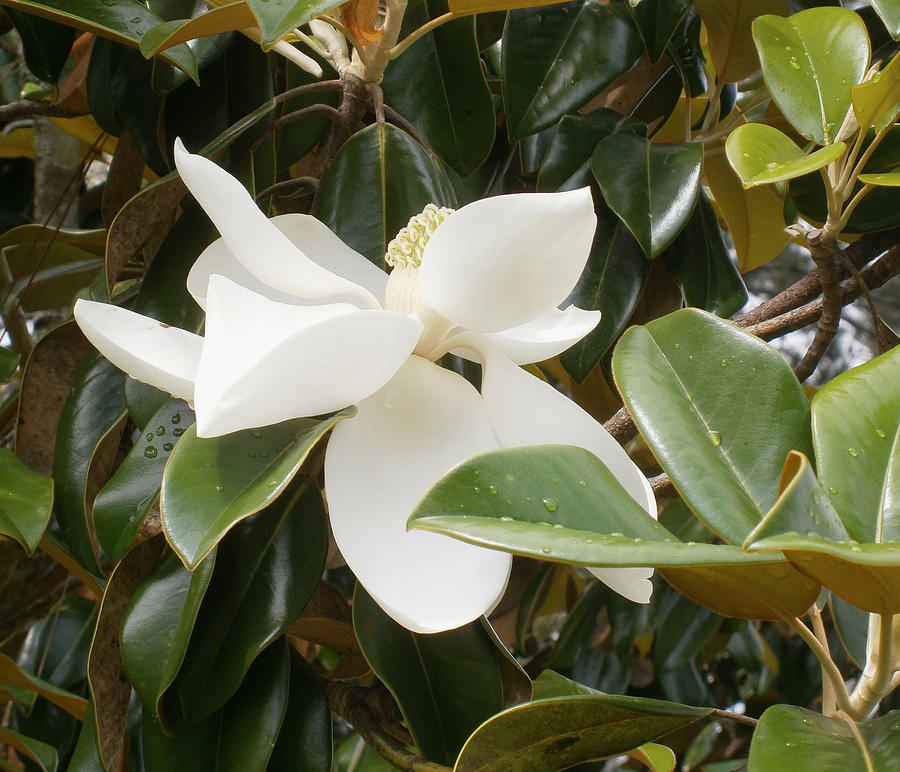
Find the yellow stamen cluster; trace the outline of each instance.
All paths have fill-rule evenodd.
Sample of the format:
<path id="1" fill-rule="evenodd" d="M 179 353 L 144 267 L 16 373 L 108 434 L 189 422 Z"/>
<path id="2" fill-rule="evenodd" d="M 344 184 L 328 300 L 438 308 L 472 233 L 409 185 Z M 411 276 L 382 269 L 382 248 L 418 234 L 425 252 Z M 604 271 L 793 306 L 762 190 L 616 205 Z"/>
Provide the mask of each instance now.
<path id="1" fill-rule="evenodd" d="M 400 230 L 394 239 L 389 243 L 385 257 L 385 262 L 392 267 L 400 267 L 419 268 L 426 244 L 434 231 L 454 210 L 447 207 L 439 207 L 434 204 L 428 204 L 421 213 L 411 218 L 406 226 Z"/>

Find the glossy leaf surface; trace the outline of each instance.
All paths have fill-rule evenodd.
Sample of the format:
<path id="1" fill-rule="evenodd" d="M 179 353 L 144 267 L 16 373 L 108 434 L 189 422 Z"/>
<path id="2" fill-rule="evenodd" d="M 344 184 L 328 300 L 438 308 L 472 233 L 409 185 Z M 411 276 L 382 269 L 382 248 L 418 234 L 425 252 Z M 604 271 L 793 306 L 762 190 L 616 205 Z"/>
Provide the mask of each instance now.
<path id="1" fill-rule="evenodd" d="M 263 46 L 267 49 L 293 29 L 326 12 L 340 4 L 334 0 L 245 0 L 257 19 L 263 36 Z"/>
<path id="2" fill-rule="evenodd" d="M 374 125 L 356 133 L 344 144 L 321 181 L 317 202 L 317 216 L 349 245 L 381 267 L 388 244 L 413 215 L 420 213 L 429 202 L 442 206 L 455 206 L 455 197 L 445 176 L 428 153 L 406 133 L 388 124 Z M 360 178 L 368 180 L 371 186 L 358 184 Z"/>
<path id="3" fill-rule="evenodd" d="M 215 562 L 215 556 L 211 555 L 192 572 L 188 571 L 174 554 L 168 554 L 137 589 L 129 602 L 122 621 L 121 636 L 121 650 L 124 667 L 147 712 L 157 715 L 164 692 L 173 682 L 182 663 L 203 597 L 209 584 Z"/>
<path id="4" fill-rule="evenodd" d="M 881 18 L 891 35 L 895 40 L 900 39 L 900 5 L 894 0 L 872 0 L 871 4 Z"/>
<path id="5" fill-rule="evenodd" d="M 125 460 L 98 494 L 94 503 L 93 516 L 98 542 L 108 557 L 117 561 L 128 551 L 150 509 L 157 499 L 162 481 L 164 468 L 174 446 L 184 432 L 193 422 L 193 412 L 183 400 L 169 400 L 152 417 L 145 427 L 145 431 L 134 445 Z"/>
<path id="6" fill-rule="evenodd" d="M 194 627 L 189 648 L 177 685 L 186 714 L 194 720 L 205 718 L 224 704 L 237 690 L 252 663 L 262 650 L 283 633 L 307 603 L 322 573 L 327 552 L 328 538 L 327 523 L 320 494 L 307 477 L 294 481 L 276 501 L 254 516 L 240 523 L 218 547 L 215 568 Z"/>
<path id="7" fill-rule="evenodd" d="M 0 685 L 6 684 L 16 686 L 36 693 L 48 700 L 80 720 L 84 720 L 87 709 L 87 701 L 83 698 L 69 692 L 25 671 L 12 659 L 6 654 L 0 653 Z"/>
<path id="8" fill-rule="evenodd" d="M 640 37 L 620 6 L 576 1 L 542 8 L 513 11 L 509 14 L 503 38 L 502 64 L 503 94 L 509 136 L 513 141 L 552 125 L 564 114 L 573 112 L 634 64 L 642 50 Z M 602 47 L 596 44 L 596 40 L 604 40 Z"/>
<path id="9" fill-rule="evenodd" d="M 810 8 L 786 18 L 772 15 L 759 16 L 753 23 L 753 31 L 767 86 L 778 106 L 793 126 L 806 137 L 820 144 L 829 144 L 833 142 L 850 106 L 850 89 L 860 82 L 869 64 L 869 41 L 865 26 L 859 15 L 844 8 Z"/>
<path id="10" fill-rule="evenodd" d="M 844 142 L 836 142 L 806 155 L 787 135 L 773 127 L 759 123 L 748 123 L 737 128 L 729 136 L 726 142 L 726 153 L 731 166 L 741 178 L 746 188 L 796 178 L 820 169 L 840 157 L 846 150 Z"/>
<path id="11" fill-rule="evenodd" d="M 466 19 L 445 24 L 415 43 L 386 70 L 383 86 L 386 102 L 404 115 L 408 115 L 438 156 L 459 174 L 465 176 L 482 164 L 490 153 L 494 138 L 494 107 L 483 72 L 476 41 L 474 19 Z M 446 0 L 422 0 L 409 5 L 404 16 L 403 36 L 448 11 Z"/>
<path id="12" fill-rule="evenodd" d="M 452 764 L 463 744 L 478 725 L 505 707 L 504 667 L 501 662 L 509 656 L 487 631 L 481 619 L 455 630 L 429 635 L 416 634 L 402 627 L 387 616 L 361 587 L 357 586 L 353 606 L 354 627 L 364 654 L 375 672 L 395 696 L 417 744 L 426 757 L 444 764 Z M 527 677 L 519 669 L 518 678 L 527 682 Z"/>
<path id="13" fill-rule="evenodd" d="M 600 694 L 547 670 L 536 682 L 535 700 L 503 712 L 480 726 L 465 745 L 454 768 L 454 772 L 551 772 L 583 762 L 620 754 L 709 715 L 709 709 L 689 707 L 657 700 Z"/>
<path id="14" fill-rule="evenodd" d="M 750 749 L 748 772 L 760 772 L 786 766 L 798 769 L 815 769 L 824 772 L 844 772 L 850 769 L 865 769 L 886 772 L 892 768 L 900 754 L 900 735 L 896 730 L 900 714 L 896 711 L 858 725 L 861 743 L 849 725 L 844 721 L 790 705 L 775 705 L 764 712 L 754 734 Z"/>
<path id="15" fill-rule="evenodd" d="M 730 542 L 740 544 L 776 501 L 781 468 L 790 450 L 810 451 L 809 410 L 806 396 L 787 364 L 775 350 L 747 333 L 722 320 L 693 309 L 686 309 L 625 332 L 613 356 L 613 370 L 618 386 L 644 438 L 686 502 L 707 526 Z M 759 454 L 760 446 L 767 449 L 764 457 Z"/>
<path id="16" fill-rule="evenodd" d="M 873 126 L 879 133 L 892 125 L 900 111 L 900 59 L 896 55 L 882 71 L 865 82 L 852 88 L 851 93 L 853 108 L 860 126 L 866 127 Z"/>
<path id="17" fill-rule="evenodd" d="M 33 471 L 23 464 L 9 448 L 0 448 L 0 489 L 4 494 L 0 502 L 0 533 L 13 538 L 30 554 L 34 551 L 49 522 L 52 509 L 53 495 L 53 479 Z"/>
<path id="18" fill-rule="evenodd" d="M 658 61 L 665 51 L 673 35 L 691 6 L 688 0 L 644 0 L 633 6 L 632 13 L 644 39 L 649 57 L 653 61 Z"/>
<path id="19" fill-rule="evenodd" d="M 696 143 L 676 144 L 655 144 L 645 138 L 624 134 L 613 134 L 599 142 L 592 158 L 591 167 L 608 205 L 626 224 L 649 258 L 657 257 L 672 242 L 687 222 L 693 210 L 699 193 L 700 173 L 703 152 L 702 145 Z"/>
<path id="20" fill-rule="evenodd" d="M 337 421 L 350 414 L 345 411 L 325 420 L 296 419 L 260 429 L 242 431 L 216 438 L 197 439 L 195 427 L 190 427 L 172 452 L 163 480 L 161 495 L 162 520 L 167 540 L 188 568 L 194 568 L 229 530 L 240 521 L 275 501 L 290 482 L 313 447 Z"/>
<path id="21" fill-rule="evenodd" d="M 58 755 L 56 750 L 53 746 L 4 727 L 0 727 L 0 742 L 15 750 L 23 757 L 29 759 L 42 772 L 56 772 L 58 765 Z"/>

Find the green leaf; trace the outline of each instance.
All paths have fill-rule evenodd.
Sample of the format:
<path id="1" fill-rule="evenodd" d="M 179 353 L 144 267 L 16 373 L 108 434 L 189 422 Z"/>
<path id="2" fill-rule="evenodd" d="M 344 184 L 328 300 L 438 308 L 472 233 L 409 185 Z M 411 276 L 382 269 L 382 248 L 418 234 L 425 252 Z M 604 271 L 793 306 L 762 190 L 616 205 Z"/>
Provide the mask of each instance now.
<path id="1" fill-rule="evenodd" d="M 625 332 L 613 356 L 613 371 L 624 400 L 648 444 L 689 506 L 710 529 L 732 543 L 740 544 L 777 500 L 779 479 L 784 461 L 791 450 L 809 451 L 809 407 L 804 392 L 780 354 L 754 336 L 722 320 L 695 309 L 685 309 Z M 736 398 L 743 405 L 754 409 L 736 409 Z"/>
<path id="2" fill-rule="evenodd" d="M 189 648 L 177 682 L 179 693 L 186 715 L 193 720 L 205 718 L 224 704 L 237 690 L 254 659 L 291 624 L 305 606 L 321 576 L 328 550 L 327 521 L 320 493 L 309 477 L 295 480 L 277 500 L 261 512 L 237 525 L 218 547 L 214 572 L 194 627 Z"/>
<path id="3" fill-rule="evenodd" d="M 209 439 L 197 439 L 195 426 L 189 427 L 171 454 L 163 479 L 161 494 L 161 516 L 167 540 L 188 568 L 195 568 L 225 534 L 243 519 L 275 501 L 297 473 L 312 448 L 338 421 L 353 414 L 353 410 L 345 410 L 325 420 L 295 419 L 259 429 L 247 430 Z"/>
<path id="4" fill-rule="evenodd" d="M 900 172 L 890 172 L 886 173 L 878 173 L 860 174 L 858 177 L 859 181 L 867 185 L 874 185 L 888 187 L 900 187 Z"/>
<path id="5" fill-rule="evenodd" d="M 894 711 L 876 719 L 858 724 L 859 739 L 846 721 L 829 717 L 798 707 L 787 705 L 774 705 L 764 712 L 753 735 L 748 763 L 748 772 L 767 772 L 775 768 L 814 769 L 818 772 L 842 772 L 859 769 L 886 772 L 894 767 L 900 755 L 900 711 Z"/>
<path id="6" fill-rule="evenodd" d="M 712 709 L 690 707 L 652 699 L 601 694 L 559 676 L 548 670 L 536 681 L 536 700 L 507 710 L 480 726 L 464 745 L 453 772 L 553 772 L 584 762 L 621 754 L 708 716 Z"/>
<path id="7" fill-rule="evenodd" d="M 509 137 L 514 141 L 553 125 L 562 116 L 578 109 L 620 75 L 629 71 L 642 52 L 641 41 L 624 8 L 617 5 L 603 5 L 585 0 L 576 1 L 552 6 L 510 11 L 503 36 L 502 63 L 503 96 Z"/>
<path id="8" fill-rule="evenodd" d="M 844 154 L 846 147 L 842 141 L 834 143 L 808 154 L 804 153 L 789 137 L 776 128 L 761 123 L 748 123 L 738 127 L 729 136 L 726 142 L 726 153 L 731 166 L 741 178 L 744 187 L 748 188 L 796 178 L 822 168 Z"/>
<path id="9" fill-rule="evenodd" d="M 10 685 L 32 691 L 56 705 L 80 720 L 84 720 L 88 702 L 83 698 L 27 672 L 21 668 L 6 654 L 0 653 L 0 685 Z"/>
<path id="10" fill-rule="evenodd" d="M 383 258 L 388 244 L 413 216 L 421 212 L 428 203 L 455 207 L 455 196 L 446 177 L 429 154 L 406 133 L 390 124 L 375 124 L 354 134 L 342 147 L 322 179 L 317 198 L 317 216 L 344 241 L 380 267 L 384 268 Z"/>
<path id="11" fill-rule="evenodd" d="M 687 598 L 669 589 L 667 593 L 654 596 L 654 603 L 657 608 L 658 620 L 654 639 L 653 656 L 655 672 L 659 675 L 675 670 L 690 662 L 718 631 L 724 621 L 723 617 L 695 604 Z M 656 606 L 656 599 L 661 595 L 664 600 Z"/>
<path id="12" fill-rule="evenodd" d="M 266 51 L 294 28 L 302 25 L 314 18 L 336 7 L 341 3 L 334 0 L 245 0 L 258 21 L 263 37 L 262 45 Z"/>
<path id="13" fill-rule="evenodd" d="M 90 704 L 79 734 L 76 746 L 69 764 L 68 772 L 107 772 L 100 755 L 97 737 L 96 721 L 93 704 Z"/>
<path id="14" fill-rule="evenodd" d="M 56 83 L 69 56 L 70 50 L 76 34 L 73 29 L 22 11 L 7 8 L 6 12 L 20 36 L 26 65 L 31 72 L 40 79 L 49 83 Z"/>
<path id="15" fill-rule="evenodd" d="M 9 382 L 15 374 L 18 367 L 20 356 L 15 352 L 5 347 L 0 347 L 0 383 L 4 384 Z"/>
<path id="16" fill-rule="evenodd" d="M 644 39 L 650 60 L 655 62 L 661 58 L 673 35 L 690 7 L 690 0 L 643 0 L 638 4 L 633 5 L 632 13 Z"/>
<path id="17" fill-rule="evenodd" d="M 320 680 L 311 667 L 296 651 L 292 650 L 290 660 L 290 691 L 285 714 L 270 761 L 270 769 L 289 769 L 295 772 L 329 772 L 332 768 L 332 721 L 326 695 Z"/>
<path id="18" fill-rule="evenodd" d="M 87 569 L 97 575 L 101 575 L 95 557 L 88 519 L 93 492 L 89 481 L 92 462 L 104 438 L 109 434 L 124 415 L 123 373 L 96 352 L 91 352 L 85 358 L 76 376 L 72 390 L 63 408 L 60 418 L 53 464 L 53 476 L 55 483 L 55 513 L 65 539 L 74 557 Z"/>
<path id="19" fill-rule="evenodd" d="M 183 661 L 200 605 L 209 584 L 215 562 L 215 554 L 211 555 L 192 572 L 188 571 L 173 553 L 165 557 L 139 586 L 129 602 L 122 621 L 121 634 L 121 648 L 123 664 L 130 680 L 148 712 L 158 718 L 162 696 L 174 680 Z"/>
<path id="20" fill-rule="evenodd" d="M 869 65 L 870 46 L 865 24 L 857 13 L 844 8 L 820 7 L 804 10 L 787 18 L 771 15 L 760 16 L 753 23 L 753 34 L 759 54 L 766 83 L 776 103 L 790 123 L 804 136 L 820 144 L 831 144 L 851 106 L 850 89 L 861 81 Z"/>
<path id="21" fill-rule="evenodd" d="M 215 7 L 190 19 L 178 19 L 164 22 L 145 33 L 140 40 L 140 48 L 145 57 L 150 57 L 175 45 L 213 35 L 254 26 L 256 18 L 246 3 L 239 2 L 219 7 Z"/>
<path id="22" fill-rule="evenodd" d="M 745 79 L 759 70 L 759 60 L 751 34 L 751 26 L 754 18 L 762 14 L 786 15 L 788 11 L 788 0 L 695 0 L 694 7 L 707 27 L 710 57 L 718 79 L 731 83 Z"/>
<path id="23" fill-rule="evenodd" d="M 0 726 L 0 742 L 16 750 L 21 755 L 31 760 L 41 772 L 56 772 L 58 765 L 58 755 L 56 750 L 53 746 L 4 727 Z"/>
<path id="24" fill-rule="evenodd" d="M 107 556 L 114 561 L 121 559 L 130 548 L 153 504 L 157 501 L 165 467 L 171 452 L 188 426 L 193 423 L 193 412 L 183 400 L 168 400 L 145 425 L 144 431 L 132 448 L 125 460 L 98 494 L 94 502 L 93 519 L 98 542 Z"/>
<path id="25" fill-rule="evenodd" d="M 492 148 L 495 130 L 494 106 L 483 71 L 475 36 L 475 22 L 473 17 L 444 24 L 415 43 L 389 65 L 385 72 L 383 86 L 386 101 L 412 122 L 441 159 L 462 176 L 468 175 L 485 161 Z M 447 12 L 447 0 L 423 0 L 409 5 L 404 15 L 402 37 Z"/>
<path id="26" fill-rule="evenodd" d="M 896 40 L 900 39 L 900 4 L 895 0 L 871 0 L 871 4 L 882 20 L 891 36 Z"/>
<path id="27" fill-rule="evenodd" d="M 700 143 L 656 144 L 645 138 L 626 134 L 613 134 L 598 142 L 592 160 L 592 169 L 607 203 L 629 228 L 648 257 L 654 258 L 670 245 L 687 222 L 694 208 L 699 192 L 703 149 Z"/>
<path id="28" fill-rule="evenodd" d="M 464 742 L 481 723 L 505 707 L 504 663 L 509 654 L 488 630 L 486 621 L 478 620 L 455 630 L 427 635 L 416 634 L 402 627 L 383 612 L 361 586 L 357 585 L 353 605 L 354 628 L 364 655 L 374 671 L 394 695 L 418 747 L 427 758 L 441 764 L 452 764 Z"/>
<path id="29" fill-rule="evenodd" d="M 739 310 L 747 301 L 747 291 L 725 241 L 717 216 L 705 193 L 701 192 L 697 205 L 689 221 L 673 243 L 663 254 L 667 267 L 681 290 L 685 305 L 701 308 L 722 317 L 727 317 Z"/>
<path id="30" fill-rule="evenodd" d="M 860 126 L 864 128 L 873 126 L 877 132 L 882 132 L 893 124 L 900 111 L 900 57 L 894 56 L 890 62 L 882 71 L 863 83 L 852 88 L 851 93 L 853 108 Z"/>
<path id="31" fill-rule="evenodd" d="M 50 520 L 53 498 L 53 479 L 47 476 L 33 471 L 23 464 L 9 448 L 0 448 L 0 488 L 3 492 L 0 502 L 0 533 L 12 537 L 21 544 L 28 554 L 33 553 Z"/>
<path id="32" fill-rule="evenodd" d="M 819 478 L 850 537 L 862 543 L 879 541 L 900 540 L 895 515 L 879 529 L 883 502 L 882 498 L 894 440 L 900 427 L 900 348 L 895 348 L 881 356 L 838 376 L 818 392 L 812 401 L 812 427 Z"/>
<path id="33" fill-rule="evenodd" d="M 119 0 L 113 3 L 98 3 L 91 0 L 4 0 L 4 4 L 16 9 L 40 16 L 70 27 L 74 27 L 139 49 L 141 36 L 163 21 L 138 0 Z M 196 60 L 192 51 L 186 44 L 164 54 L 163 58 L 180 68 L 197 81 L 198 77 Z"/>

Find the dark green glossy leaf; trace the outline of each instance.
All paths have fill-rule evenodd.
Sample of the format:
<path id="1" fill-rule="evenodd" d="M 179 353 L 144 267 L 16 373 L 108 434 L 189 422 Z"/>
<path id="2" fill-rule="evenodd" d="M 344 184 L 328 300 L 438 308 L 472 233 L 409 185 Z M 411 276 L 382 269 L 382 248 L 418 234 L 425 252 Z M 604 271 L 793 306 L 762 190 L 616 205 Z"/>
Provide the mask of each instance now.
<path id="1" fill-rule="evenodd" d="M 287 116 L 306 107 L 318 104 L 324 104 L 337 108 L 340 96 L 339 90 L 314 92 L 298 96 L 284 102 L 281 112 L 281 117 L 284 122 L 280 123 L 276 138 L 277 146 L 278 168 L 285 168 L 299 161 L 325 136 L 332 124 L 332 120 L 329 116 L 310 114 L 303 115 L 296 120 L 288 120 Z M 285 73 L 286 90 L 318 81 L 319 79 L 298 67 L 288 67 Z M 332 79 L 337 77 L 330 64 L 324 59 L 319 59 L 311 52 L 306 52 L 320 63 L 325 73 L 323 79 Z"/>
<path id="2" fill-rule="evenodd" d="M 80 731 L 77 743 L 68 767 L 68 772 L 107 772 L 101 759 L 97 738 L 96 722 L 93 705 L 91 704 Z"/>
<path id="3" fill-rule="evenodd" d="M 645 698 L 604 695 L 547 671 L 536 681 L 536 700 L 505 711 L 479 727 L 466 743 L 454 768 L 454 772 L 553 772 L 581 763 L 624 753 L 709 715 L 710 709 L 689 707 Z"/>
<path id="4" fill-rule="evenodd" d="M 263 37 L 262 46 L 267 49 L 293 29 L 341 4 L 335 0 L 246 0 L 258 21 Z"/>
<path id="5" fill-rule="evenodd" d="M 754 733 L 750 749 L 748 772 L 766 772 L 775 768 L 814 769 L 818 772 L 842 772 L 859 769 L 887 772 L 895 766 L 900 754 L 900 710 L 857 725 L 862 743 L 846 721 L 821 715 L 800 707 L 788 705 L 775 705 L 764 712 Z"/>
<path id="6" fill-rule="evenodd" d="M 171 452 L 185 430 L 194 421 L 193 412 L 183 400 L 169 400 L 147 423 L 141 436 L 134 445 L 125 460 L 99 493 L 94 503 L 93 518 L 98 542 L 108 557 L 115 561 L 121 559 L 131 546 L 145 518 L 158 497 L 165 466 Z"/>
<path id="7" fill-rule="evenodd" d="M 600 201 L 597 208 L 598 224 L 587 265 L 567 302 L 586 309 L 600 309 L 602 314 L 599 324 L 587 335 L 560 356 L 560 360 L 568 373 L 579 382 L 585 380 L 625 327 L 635 308 L 649 276 L 650 264 L 640 246 L 623 222 Z"/>
<path id="8" fill-rule="evenodd" d="M 631 68 L 639 56 L 642 48 L 639 35 L 621 6 L 577 1 L 539 8 L 510 11 L 503 37 L 502 66 L 503 92 L 509 138 L 516 140 L 552 125 L 563 115 L 579 108 L 616 78 Z"/>
<path id="9" fill-rule="evenodd" d="M 847 112 L 851 107 L 850 89 L 860 82 L 869 65 L 870 45 L 864 22 L 857 13 L 845 8 L 811 8 L 786 18 L 772 15 L 759 16 L 753 23 L 753 34 L 761 61 L 763 74 L 770 92 L 784 115 L 800 133 L 820 144 L 829 144 L 833 142 Z"/>
<path id="10" fill-rule="evenodd" d="M 172 453 L 164 474 L 161 495 L 162 520 L 167 539 L 187 567 L 194 568 L 226 533 L 243 519 L 275 501 L 297 473 L 311 449 L 339 420 L 353 413 L 343 411 L 326 420 L 297 419 L 262 428 L 237 432 L 216 438 L 198 439 L 194 425 L 188 429 Z"/>
<path id="11" fill-rule="evenodd" d="M 221 713 L 217 713 L 201 722 L 191 723 L 180 715 L 174 700 L 165 699 L 166 727 L 154 719 L 151 711 L 143 710 L 141 717 L 141 743 L 145 768 L 150 772 L 164 772 L 168 770 L 182 770 L 194 772 L 213 772 L 217 769 L 218 751 L 217 747 L 220 734 Z"/>
<path id="12" fill-rule="evenodd" d="M 20 355 L 5 347 L 0 347 L 0 383 L 4 384 L 9 382 L 14 375 L 18 367 Z"/>
<path id="13" fill-rule="evenodd" d="M 853 211 L 843 233 L 865 233 L 893 228 L 900 225 L 900 191 L 892 187 L 878 187 L 870 190 Z M 827 203 L 822 179 L 820 173 L 815 173 L 792 180 L 789 190 L 790 199 L 802 215 L 814 221 L 824 222 L 827 215 Z M 861 188 L 859 183 L 853 191 L 854 196 Z"/>
<path id="14" fill-rule="evenodd" d="M 633 8 L 632 13 L 644 39 L 651 61 L 657 61 L 665 51 L 672 36 L 686 14 L 691 5 L 689 0 L 643 0 Z"/>
<path id="15" fill-rule="evenodd" d="M 289 769 L 293 772 L 329 772 L 332 768 L 332 722 L 327 700 L 321 681 L 310 666 L 297 652 L 292 650 L 290 660 L 290 690 L 284 717 L 270 761 L 270 769 Z"/>
<path id="16" fill-rule="evenodd" d="M 730 542 L 740 544 L 777 500 L 782 465 L 791 449 L 809 453 L 809 405 L 801 387 L 780 354 L 759 339 L 722 320 L 695 309 L 685 309 L 626 332 L 614 352 L 613 369 L 618 386 L 645 439 L 687 503 L 707 526 Z"/>
<path id="17" fill-rule="evenodd" d="M 654 605 L 658 604 L 658 617 L 653 654 L 656 674 L 660 675 L 678 668 L 690 662 L 720 628 L 725 619 L 706 608 L 701 607 L 674 591 L 670 590 L 654 596 Z"/>
<path id="18" fill-rule="evenodd" d="M 626 134 L 615 134 L 602 139 L 595 150 L 591 166 L 608 205 L 626 224 L 648 257 L 654 258 L 670 245 L 689 219 L 698 196 L 703 149 L 699 143 L 669 144 L 655 144 L 644 138 Z"/>
<path id="19" fill-rule="evenodd" d="M 163 21 L 138 0 L 118 0 L 113 3 L 100 3 L 89 0 L 5 0 L 5 5 L 52 20 L 61 24 L 82 29 L 97 35 L 137 48 L 142 35 Z M 192 52 L 188 46 L 182 45 L 166 52 L 163 57 L 188 73 L 197 80 L 196 61 Z"/>
<path id="20" fill-rule="evenodd" d="M 829 603 L 831 614 L 835 629 L 846 652 L 855 665 L 862 669 L 866 662 L 867 635 L 869 618 L 867 613 L 851 605 L 832 592 L 829 596 Z"/>
<path id="21" fill-rule="evenodd" d="M 53 499 L 53 479 L 31 470 L 20 461 L 12 451 L 7 448 L 0 448 L 0 488 L 3 492 L 0 502 L 0 534 L 15 538 L 29 554 L 33 553 L 49 522 Z"/>
<path id="22" fill-rule="evenodd" d="M 386 69 L 383 85 L 386 102 L 410 120 L 442 160 L 464 177 L 482 164 L 489 154 L 493 143 L 495 129 L 494 106 L 483 72 L 475 37 L 475 23 L 472 17 L 444 24 L 415 43 Z M 447 12 L 447 0 L 422 0 L 410 4 L 404 15 L 403 36 Z"/>
<path id="23" fill-rule="evenodd" d="M 812 426 L 819 477 L 851 538 L 864 543 L 879 541 L 900 540 L 900 529 L 895 512 L 889 522 L 881 523 L 882 497 L 894 440 L 900 427 L 900 348 L 895 348 L 875 359 L 840 375 L 818 392 L 812 403 Z"/>
<path id="24" fill-rule="evenodd" d="M 137 589 L 129 602 L 122 622 L 121 635 L 121 650 L 124 667 L 147 712 L 158 715 L 163 694 L 174 680 L 182 663 L 203 597 L 207 589 L 215 563 L 215 554 L 211 555 L 192 572 L 188 571 L 174 554 L 168 554 Z"/>
<path id="25" fill-rule="evenodd" d="M 41 80 L 51 83 L 56 83 L 69 56 L 70 49 L 77 33 L 71 28 L 38 16 L 8 7 L 6 13 L 12 21 L 22 41 L 23 54 L 28 69 Z"/>
<path id="26" fill-rule="evenodd" d="M 722 317 L 728 317 L 743 307 L 747 299 L 747 291 L 736 265 L 732 260 L 715 212 L 705 193 L 701 192 L 697 205 L 691 218 L 673 243 L 663 254 L 667 266 L 681 290 L 686 305 L 701 308 Z"/>
<path id="27" fill-rule="evenodd" d="M 569 671 L 574 666 L 577 658 L 584 650 L 590 648 L 590 638 L 595 632 L 597 616 L 605 602 L 608 594 L 605 586 L 600 581 L 589 585 L 570 611 L 555 641 L 549 657 L 543 664 L 544 668 Z"/>
<path id="28" fill-rule="evenodd" d="M 58 765 L 58 755 L 56 749 L 51 745 L 39 741 L 4 727 L 0 727 L 0 742 L 11 748 L 16 750 L 21 757 L 29 759 L 42 772 L 56 772 Z"/>
<path id="29" fill-rule="evenodd" d="M 883 21 L 888 31 L 895 40 L 900 39 L 900 6 L 893 0 L 871 0 L 871 4 Z"/>
<path id="30" fill-rule="evenodd" d="M 457 629 L 437 634 L 421 635 L 407 630 L 387 616 L 361 587 L 357 586 L 353 604 L 354 628 L 366 659 L 397 700 L 416 743 L 426 757 L 441 764 L 452 764 L 464 742 L 478 725 L 505 707 L 502 661 L 509 655 L 485 628 L 486 622 L 479 620 Z"/>
<path id="31" fill-rule="evenodd" d="M 356 133 L 342 147 L 322 179 L 317 198 L 317 216 L 346 243 L 383 268 L 383 259 L 388 244 L 411 217 L 421 212 L 428 203 L 455 207 L 455 197 L 447 179 L 430 155 L 405 132 L 389 124 L 376 124 Z"/>
<path id="32" fill-rule="evenodd" d="M 216 710 L 235 693 L 256 656 L 285 631 L 305 606 L 321 576 L 327 552 L 328 536 L 327 523 L 319 490 L 308 477 L 294 481 L 277 500 L 261 512 L 237 525 L 217 550 L 216 567 L 195 624 L 188 652 L 177 683 L 181 701 L 188 717 L 201 720 Z"/>
<path id="33" fill-rule="evenodd" d="M 59 423 L 53 467 L 53 476 L 55 483 L 55 513 L 65 539 L 75 558 L 88 570 L 98 575 L 100 570 L 97 564 L 88 523 L 89 510 L 94 493 L 89 483 L 91 464 L 100 443 L 124 415 L 123 374 L 96 352 L 91 352 L 85 359 L 76 376 L 72 391 L 63 408 Z"/>

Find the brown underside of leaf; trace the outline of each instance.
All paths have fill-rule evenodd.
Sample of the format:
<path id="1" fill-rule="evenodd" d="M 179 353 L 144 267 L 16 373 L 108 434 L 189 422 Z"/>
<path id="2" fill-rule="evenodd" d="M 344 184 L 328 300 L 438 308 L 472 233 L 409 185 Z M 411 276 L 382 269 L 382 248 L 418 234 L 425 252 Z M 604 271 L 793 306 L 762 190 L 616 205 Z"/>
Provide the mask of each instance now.
<path id="1" fill-rule="evenodd" d="M 342 21 L 354 38 L 363 45 L 367 45 L 380 39 L 385 32 L 381 26 L 381 16 L 379 12 L 380 0 L 351 0 L 340 7 Z"/>

